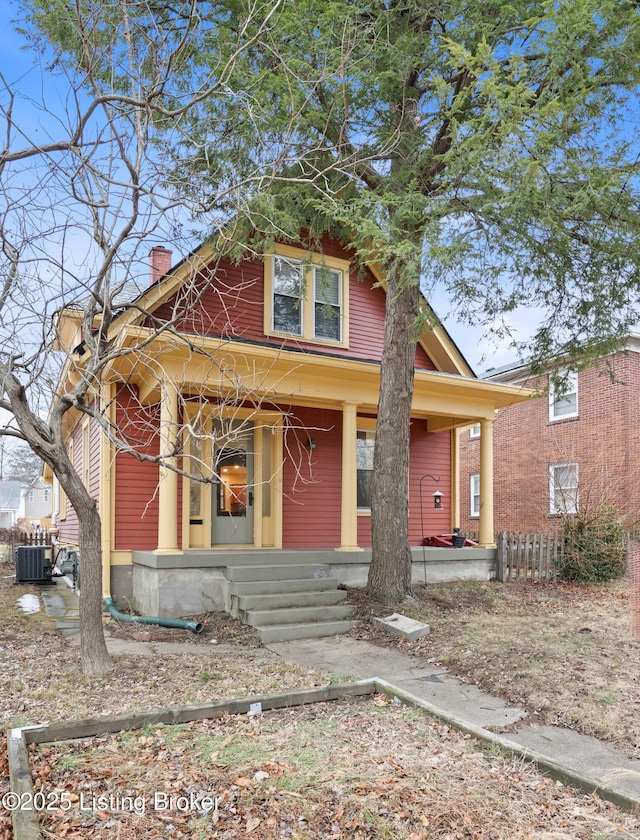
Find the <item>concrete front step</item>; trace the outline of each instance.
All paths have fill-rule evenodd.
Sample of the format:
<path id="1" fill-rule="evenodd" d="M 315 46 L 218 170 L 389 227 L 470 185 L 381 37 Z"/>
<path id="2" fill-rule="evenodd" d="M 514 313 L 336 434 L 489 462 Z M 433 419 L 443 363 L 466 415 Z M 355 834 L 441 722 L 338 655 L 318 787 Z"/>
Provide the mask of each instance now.
<path id="1" fill-rule="evenodd" d="M 351 616 L 352 612 L 351 607 L 346 605 L 338 605 L 334 606 L 327 606 L 287 607 L 279 609 L 261 610 L 249 610 L 244 615 L 244 621 L 251 626 L 262 629 L 267 626 L 277 625 L 311 623 L 316 625 L 322 622 L 343 620 Z"/>
<path id="2" fill-rule="evenodd" d="M 318 592 L 337 589 L 339 583 L 338 579 L 330 577 L 319 578 L 271 580 L 237 581 L 229 583 L 229 593 L 233 596 L 257 595 L 295 593 L 305 593 Z"/>
<path id="3" fill-rule="evenodd" d="M 307 579 L 320 579 L 329 577 L 329 565 L 315 564 L 287 565 L 277 565 L 234 566 L 227 566 L 225 574 L 229 581 L 257 581 Z"/>
<path id="4" fill-rule="evenodd" d="M 309 623 L 273 625 L 257 628 L 261 641 L 265 644 L 288 641 L 299 639 L 314 638 L 332 636 L 347 632 L 355 625 L 354 621 L 342 620 L 344 621 L 332 621 Z"/>
<path id="5" fill-rule="evenodd" d="M 232 597 L 240 611 L 259 610 L 270 610 L 289 607 L 306 607 L 336 605 L 347 598 L 346 590 L 333 589 L 304 591 L 298 590 L 268 594 L 262 593 L 234 595 L 232 592 Z"/>

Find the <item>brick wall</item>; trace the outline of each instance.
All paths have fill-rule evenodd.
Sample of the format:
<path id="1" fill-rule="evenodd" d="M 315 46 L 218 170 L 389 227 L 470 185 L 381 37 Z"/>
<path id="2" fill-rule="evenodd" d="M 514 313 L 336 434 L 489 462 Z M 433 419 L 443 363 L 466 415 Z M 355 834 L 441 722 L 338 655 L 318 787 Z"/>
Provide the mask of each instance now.
<path id="1" fill-rule="evenodd" d="M 526 402 L 499 411 L 494 427 L 494 520 L 496 530 L 547 531 L 557 527 L 559 519 L 549 512 L 549 466 L 555 464 L 578 463 L 579 507 L 581 511 L 594 511 L 604 501 L 612 502 L 631 524 L 640 520 L 640 352 L 619 353 L 578 374 L 578 417 L 550 421 L 547 393 Z M 479 520 L 470 518 L 470 475 L 479 472 L 479 439 L 470 438 L 469 430 L 461 431 L 460 446 L 461 527 L 468 530 L 477 530 Z M 520 382 L 528 387 L 546 387 L 548 377 Z"/>

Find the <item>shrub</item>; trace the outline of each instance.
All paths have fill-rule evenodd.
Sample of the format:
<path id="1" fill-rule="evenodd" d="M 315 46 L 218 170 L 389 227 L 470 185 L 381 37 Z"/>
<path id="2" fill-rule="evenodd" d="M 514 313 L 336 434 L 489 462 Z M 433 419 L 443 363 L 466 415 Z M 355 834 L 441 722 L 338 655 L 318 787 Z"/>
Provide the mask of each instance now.
<path id="1" fill-rule="evenodd" d="M 627 541 L 626 532 L 614 506 L 606 505 L 601 508 L 595 516 L 587 517 L 580 514 L 566 519 L 563 526 L 564 548 L 564 558 L 560 573 L 562 579 L 580 583 L 593 583 L 611 580 L 622 577 L 626 571 Z"/>

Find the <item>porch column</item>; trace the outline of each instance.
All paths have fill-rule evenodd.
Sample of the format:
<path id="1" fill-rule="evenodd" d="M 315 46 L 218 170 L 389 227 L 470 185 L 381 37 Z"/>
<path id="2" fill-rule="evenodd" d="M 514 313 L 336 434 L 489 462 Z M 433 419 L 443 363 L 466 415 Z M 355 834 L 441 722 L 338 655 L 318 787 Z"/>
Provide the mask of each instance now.
<path id="1" fill-rule="evenodd" d="M 158 493 L 159 501 L 158 537 L 157 554 L 176 554 L 182 553 L 178 548 L 178 523 L 177 519 L 178 503 L 178 476 L 176 471 L 160 464 Z M 166 454 L 175 451 L 178 435 L 178 396 L 176 386 L 169 382 L 164 382 L 162 388 L 160 422 L 160 454 L 164 459 L 167 465 L 176 464 L 176 458 Z"/>
<path id="2" fill-rule="evenodd" d="M 103 597 L 111 596 L 111 554 L 113 546 L 114 516 L 114 448 L 106 433 L 101 429 L 100 436 L 100 467 L 99 508 L 102 526 L 101 533 L 102 568 L 102 585 Z M 114 385 L 102 383 L 100 392 L 101 404 L 101 410 L 109 421 L 115 425 L 115 400 L 112 399 L 114 390 Z"/>
<path id="3" fill-rule="evenodd" d="M 357 446 L 357 403 L 343 403 L 342 452 L 342 487 L 341 510 L 341 544 L 337 551 L 361 551 L 357 541 L 357 458 L 356 454 Z"/>
<path id="4" fill-rule="evenodd" d="M 481 420 L 480 455 L 480 504 L 479 527 L 479 543 L 481 547 L 491 548 L 495 547 L 494 538 L 493 499 L 493 420 Z"/>

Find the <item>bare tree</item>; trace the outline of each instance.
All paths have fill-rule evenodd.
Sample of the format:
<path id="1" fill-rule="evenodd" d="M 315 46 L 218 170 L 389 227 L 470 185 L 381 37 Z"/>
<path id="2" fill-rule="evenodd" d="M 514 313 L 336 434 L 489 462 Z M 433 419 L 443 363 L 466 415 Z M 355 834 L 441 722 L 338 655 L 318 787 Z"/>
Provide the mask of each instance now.
<path id="1" fill-rule="evenodd" d="M 280 2 L 248 8 L 246 26 L 237 27 L 232 38 L 222 25 L 225 16 L 209 15 L 206 32 L 215 62 L 201 69 L 194 60 L 194 36 L 203 37 L 199 3 L 186 1 L 172 7 L 136 3 L 134 15 L 126 2 L 112 4 L 108 21 L 101 2 L 66 9 L 64 20 L 34 2 L 27 30 L 33 45 L 47 53 L 46 38 L 53 38 L 59 75 L 51 77 L 43 70 L 38 98 L 3 77 L 0 107 L 4 139 L 0 160 L 0 332 L 0 406 L 8 415 L 0 434 L 24 442 L 50 467 L 78 517 L 82 576 L 80 611 L 82 668 L 87 673 L 100 674 L 111 667 L 102 627 L 101 521 L 95 501 L 70 457 L 65 444 L 71 416 L 91 416 L 118 449 L 160 464 L 161 470 L 180 470 L 203 481 L 215 481 L 215 470 L 198 459 L 195 446 L 184 460 L 181 438 L 166 442 L 155 455 L 143 444 L 150 434 L 162 437 L 154 410 L 140 411 L 140 427 L 120 428 L 112 419 L 102 386 L 108 377 L 124 389 L 127 385 L 126 367 L 145 361 L 151 374 L 166 381 L 167 373 L 153 358 L 152 347 L 180 342 L 186 358 L 214 368 L 229 403 L 260 401 L 252 396 L 225 354 L 213 354 L 195 338 L 189 343 L 179 326 L 215 276 L 215 265 L 193 256 L 192 274 L 200 283 L 187 284 L 177 305 L 160 319 L 143 309 L 138 292 L 148 276 L 146 253 L 159 239 L 182 249 L 192 236 L 181 232 L 204 206 L 192 207 L 167 178 L 169 153 L 180 145 L 186 118 L 202 101 L 217 102 L 228 118 L 219 120 L 220 142 L 228 142 L 236 99 L 229 85 L 232 71 L 252 39 L 267 27 Z M 208 178 L 206 224 L 210 229 L 238 208 L 238 184 L 219 171 Z M 136 342 L 122 343 L 122 326 L 131 312 L 145 325 Z M 64 325 L 72 321 L 77 327 L 78 344 L 65 347 Z M 246 184 L 261 178 L 263 169 L 254 167 L 239 179 Z M 217 242 L 220 256 L 233 238 L 229 229 Z M 242 434 L 242 427 L 227 425 L 219 434 Z M 200 435 L 196 421 L 192 437 Z"/>

